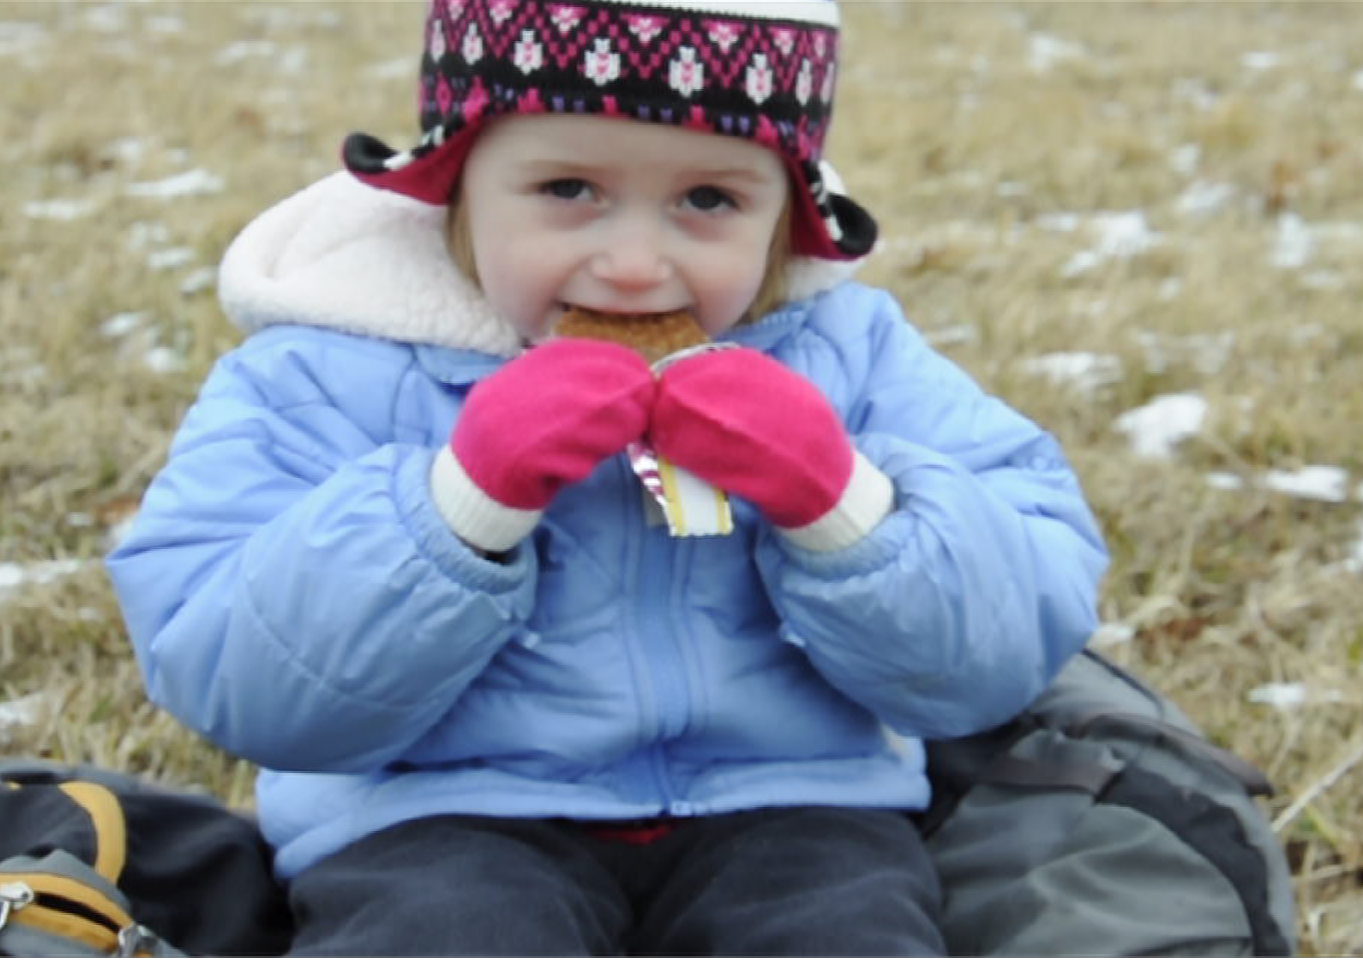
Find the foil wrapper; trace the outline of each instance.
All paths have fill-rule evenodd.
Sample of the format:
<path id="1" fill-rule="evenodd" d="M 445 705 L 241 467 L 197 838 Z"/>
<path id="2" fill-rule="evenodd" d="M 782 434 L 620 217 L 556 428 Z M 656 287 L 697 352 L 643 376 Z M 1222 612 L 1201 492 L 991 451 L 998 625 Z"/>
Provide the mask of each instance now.
<path id="1" fill-rule="evenodd" d="M 728 496 L 725 492 L 659 456 L 653 449 L 643 442 L 629 444 L 627 452 L 632 469 L 639 478 L 646 493 L 659 508 L 673 537 L 727 535 L 733 531 L 732 511 Z M 669 365 L 681 359 L 698 354 L 731 348 L 736 345 L 725 343 L 706 343 L 679 351 L 661 359 L 651 366 L 656 376 Z"/>
<path id="2" fill-rule="evenodd" d="M 727 535 L 733 531 L 732 513 L 727 495 L 721 490 L 661 458 L 646 444 L 637 442 L 630 445 L 627 451 L 631 465 L 647 493 L 658 506 L 672 536 L 681 537 Z"/>

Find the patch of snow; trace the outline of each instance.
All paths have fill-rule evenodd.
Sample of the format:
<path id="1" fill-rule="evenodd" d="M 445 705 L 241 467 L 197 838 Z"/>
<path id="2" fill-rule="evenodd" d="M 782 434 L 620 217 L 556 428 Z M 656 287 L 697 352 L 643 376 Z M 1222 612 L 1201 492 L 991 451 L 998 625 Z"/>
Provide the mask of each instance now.
<path id="1" fill-rule="evenodd" d="M 21 563 L 17 562 L 0 562 L 0 601 L 10 598 L 19 590 L 29 585 L 45 585 L 75 574 L 97 561 L 81 559 L 69 559 Z"/>
<path id="2" fill-rule="evenodd" d="M 53 199 L 53 200 L 29 202 L 24 205 L 23 213 L 30 218 L 63 221 L 72 221 L 86 217 L 95 211 L 95 203 L 87 199 Z"/>
<path id="3" fill-rule="evenodd" d="M 1222 182 L 1212 182 L 1198 180 L 1189 185 L 1177 199 L 1176 206 L 1179 212 L 1187 215 L 1204 216 L 1211 214 L 1225 207 L 1234 196 L 1236 191 L 1233 185 Z"/>
<path id="4" fill-rule="evenodd" d="M 1062 276 L 1071 277 L 1081 274 L 1110 259 L 1133 257 L 1150 249 L 1161 242 L 1158 234 L 1150 229 L 1144 212 L 1139 210 L 1097 214 L 1088 221 L 1088 231 L 1095 236 L 1095 243 L 1092 249 L 1076 253 L 1062 269 Z"/>
<path id="5" fill-rule="evenodd" d="M 1114 422 L 1114 428 L 1126 435 L 1133 451 L 1137 456 L 1148 459 L 1170 459 L 1178 444 L 1198 434 L 1204 424 L 1208 408 L 1207 400 L 1196 394 L 1181 393 L 1158 396 L 1143 406 L 1124 412 Z"/>
<path id="6" fill-rule="evenodd" d="M 221 48 L 215 57 L 215 62 L 220 65 L 229 65 L 239 63 L 251 59 L 261 59 L 272 58 L 277 54 L 278 48 L 277 44 L 268 40 L 239 40 L 231 43 Z"/>
<path id="7" fill-rule="evenodd" d="M 108 529 L 105 540 L 105 546 L 107 550 L 111 551 L 124 541 L 132 530 L 138 514 L 134 511 L 113 523 Z"/>
<path id="8" fill-rule="evenodd" d="M 1261 72 L 1274 69 L 1280 65 L 1282 59 L 1279 53 L 1271 51 L 1248 51 L 1241 55 L 1241 63 L 1246 69 L 1256 72 Z"/>
<path id="9" fill-rule="evenodd" d="M 106 144 L 101 155 L 112 160 L 128 164 L 134 164 L 140 162 L 146 155 L 149 149 L 148 141 L 144 138 L 128 136 L 115 139 Z"/>
<path id="10" fill-rule="evenodd" d="M 179 287 L 181 293 L 188 296 L 215 287 L 217 279 L 217 270 L 212 267 L 201 267 L 186 275 Z"/>
<path id="11" fill-rule="evenodd" d="M 1263 483 L 1266 488 L 1296 498 L 1335 503 L 1345 503 L 1349 498 L 1348 471 L 1338 466 L 1316 464 L 1305 466 L 1296 470 L 1268 470 L 1263 477 Z"/>
<path id="12" fill-rule="evenodd" d="M 108 33 L 123 33 L 127 28 L 126 11 L 120 6 L 113 4 L 104 4 L 87 8 L 84 17 L 87 26 L 96 31 Z"/>
<path id="13" fill-rule="evenodd" d="M 1022 360 L 1021 367 L 1024 371 L 1047 379 L 1054 383 L 1068 386 L 1085 395 L 1091 395 L 1122 380 L 1123 366 L 1120 358 L 1114 355 L 1079 351 L 1063 351 L 1040 355 Z"/>
<path id="14" fill-rule="evenodd" d="M 1363 484 L 1359 484 L 1356 489 L 1350 491 L 1349 472 L 1342 467 L 1331 465 L 1315 464 L 1292 470 L 1270 469 L 1248 482 L 1241 476 L 1221 471 L 1211 472 L 1206 477 L 1208 485 L 1221 490 L 1241 490 L 1250 485 L 1287 496 L 1326 503 L 1347 503 L 1351 498 L 1363 501 Z M 1363 535 L 1363 525 L 1359 531 Z"/>
<path id="15" fill-rule="evenodd" d="M 1249 702 L 1266 704 L 1281 709 L 1289 709 L 1297 707 L 1304 703 L 1306 699 L 1306 689 L 1304 685 L 1299 683 L 1270 683 L 1255 688 L 1246 695 Z"/>
<path id="16" fill-rule="evenodd" d="M 193 263 L 196 259 L 196 252 L 190 247 L 171 247 L 152 252 L 147 259 L 148 268 L 158 271 L 174 269 Z"/>
<path id="17" fill-rule="evenodd" d="M 1035 33 L 1028 38 L 1028 62 L 1031 70 L 1040 73 L 1049 72 L 1057 63 L 1084 58 L 1087 54 L 1084 48 L 1078 44 L 1046 33 Z"/>
<path id="18" fill-rule="evenodd" d="M 158 346 L 148 350 L 144 357 L 144 365 L 153 372 L 161 374 L 180 372 L 186 368 L 185 358 L 172 348 L 164 346 Z"/>
<path id="19" fill-rule="evenodd" d="M 1222 490 L 1243 490 L 1246 485 L 1243 478 L 1234 474 L 1222 471 L 1213 471 L 1206 474 L 1206 482 L 1211 488 Z"/>
<path id="20" fill-rule="evenodd" d="M 1269 260 L 1271 265 L 1280 269 L 1298 269 L 1307 264 L 1314 256 L 1316 241 L 1312 231 L 1295 213 L 1283 213 L 1278 219 L 1277 228 Z"/>
<path id="21" fill-rule="evenodd" d="M 1102 623 L 1088 640 L 1088 646 L 1092 649 L 1104 649 L 1130 642 L 1136 636 L 1136 628 L 1132 625 L 1120 622 Z"/>
<path id="22" fill-rule="evenodd" d="M 0 702 L 0 742 L 5 742 L 22 731 L 37 726 L 42 723 L 47 714 L 55 707 L 54 698 L 50 693 L 40 691 L 11 700 Z"/>
<path id="23" fill-rule="evenodd" d="M 126 336 L 141 327 L 145 322 L 149 315 L 146 311 L 126 311 L 117 314 L 102 322 L 99 327 L 100 335 L 111 339 Z"/>
<path id="24" fill-rule="evenodd" d="M 169 199 L 217 193 L 223 190 L 224 182 L 221 178 L 200 168 L 197 168 L 159 180 L 134 183 L 129 185 L 126 191 L 129 196 Z"/>
<path id="25" fill-rule="evenodd" d="M 1291 710 L 1312 703 L 1338 703 L 1346 700 L 1342 691 L 1331 689 L 1316 691 L 1301 683 L 1270 683 L 1259 686 L 1248 692 L 1247 698 L 1250 702 L 1264 704 L 1280 710 Z"/>
<path id="26" fill-rule="evenodd" d="M 978 339 L 978 333 L 974 326 L 970 324 L 963 323 L 923 330 L 922 334 L 926 342 L 935 347 L 957 346 L 973 343 Z"/>

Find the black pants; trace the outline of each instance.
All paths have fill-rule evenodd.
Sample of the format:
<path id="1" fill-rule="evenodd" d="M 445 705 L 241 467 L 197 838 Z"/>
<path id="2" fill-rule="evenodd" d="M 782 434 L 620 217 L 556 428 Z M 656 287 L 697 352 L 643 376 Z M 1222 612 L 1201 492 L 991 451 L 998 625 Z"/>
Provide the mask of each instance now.
<path id="1" fill-rule="evenodd" d="M 645 846 L 601 838 L 580 822 L 444 817 L 404 823 L 360 841 L 299 875 L 290 887 L 299 930 L 292 955 L 303 956 L 931 956 L 945 953 L 937 926 L 938 882 L 914 827 L 906 817 L 890 811 L 807 807 L 767 809 L 679 822 L 675 830 Z"/>

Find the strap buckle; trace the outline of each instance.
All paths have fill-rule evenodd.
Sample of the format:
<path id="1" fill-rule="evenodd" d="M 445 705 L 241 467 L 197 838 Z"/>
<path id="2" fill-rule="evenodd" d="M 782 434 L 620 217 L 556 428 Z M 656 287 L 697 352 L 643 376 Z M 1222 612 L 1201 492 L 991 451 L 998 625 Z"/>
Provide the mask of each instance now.
<path id="1" fill-rule="evenodd" d="M 119 930 L 117 937 L 117 950 L 112 956 L 120 958 L 128 958 L 143 955 L 156 956 L 156 948 L 159 938 L 150 930 L 141 924 L 135 922 Z"/>
<path id="2" fill-rule="evenodd" d="M 35 898 L 34 890 L 28 884 L 18 881 L 0 883 L 0 931 L 5 928 L 13 911 L 21 909 L 32 903 Z"/>

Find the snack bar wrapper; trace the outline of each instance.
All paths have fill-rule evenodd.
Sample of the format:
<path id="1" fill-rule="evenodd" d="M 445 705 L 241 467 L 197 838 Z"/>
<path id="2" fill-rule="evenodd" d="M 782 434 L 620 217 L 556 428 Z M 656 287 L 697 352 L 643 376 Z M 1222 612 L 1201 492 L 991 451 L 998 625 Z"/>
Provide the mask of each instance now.
<path id="1" fill-rule="evenodd" d="M 661 458 L 646 444 L 635 442 L 628 447 L 631 466 L 647 492 L 659 506 L 672 537 L 727 535 L 734 529 L 728 496 L 719 489 Z"/>
<path id="2" fill-rule="evenodd" d="M 725 492 L 687 471 L 668 462 L 643 442 L 634 442 L 627 450 L 631 465 L 647 492 L 659 506 L 672 537 L 727 535 L 733 531 L 731 504 Z M 707 342 L 669 355 L 651 365 L 656 376 L 671 363 L 694 354 L 730 348 L 732 344 Z"/>

